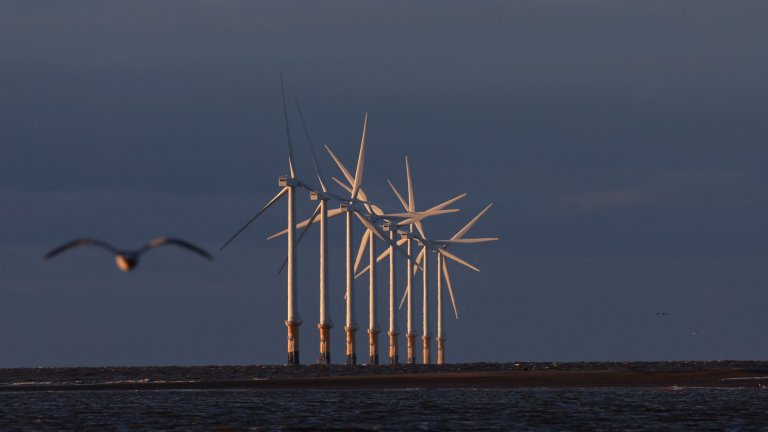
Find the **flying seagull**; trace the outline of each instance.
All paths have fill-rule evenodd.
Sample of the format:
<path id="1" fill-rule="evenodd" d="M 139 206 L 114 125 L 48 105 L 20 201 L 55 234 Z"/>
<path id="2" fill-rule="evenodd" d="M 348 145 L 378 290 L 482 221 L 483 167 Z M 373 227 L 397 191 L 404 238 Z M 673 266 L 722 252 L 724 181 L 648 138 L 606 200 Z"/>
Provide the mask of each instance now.
<path id="1" fill-rule="evenodd" d="M 190 243 L 179 239 L 168 237 L 160 237 L 150 241 L 144 246 L 137 250 L 119 250 L 107 243 L 99 240 L 91 239 L 77 239 L 66 243 L 52 250 L 45 255 L 45 259 L 51 258 L 65 251 L 76 247 L 92 245 L 106 249 L 114 254 L 116 263 L 119 269 L 125 272 L 133 270 L 138 265 L 139 257 L 145 252 L 154 248 L 166 245 L 175 245 L 185 248 L 206 258 L 212 261 L 213 257 L 208 252 Z"/>
<path id="2" fill-rule="evenodd" d="M 669 316 L 670 314 L 666 312 L 657 312 L 653 314 L 656 316 Z"/>

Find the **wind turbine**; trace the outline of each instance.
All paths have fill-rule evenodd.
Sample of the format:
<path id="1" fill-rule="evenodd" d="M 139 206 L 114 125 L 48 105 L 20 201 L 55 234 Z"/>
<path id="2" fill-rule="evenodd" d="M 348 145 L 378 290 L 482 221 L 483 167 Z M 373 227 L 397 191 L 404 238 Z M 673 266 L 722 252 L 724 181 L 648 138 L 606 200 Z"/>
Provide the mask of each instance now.
<path id="1" fill-rule="evenodd" d="M 412 295 L 413 277 L 415 273 L 415 262 L 410 258 L 412 255 L 412 240 L 411 242 L 414 224 L 423 237 L 423 226 L 420 221 L 416 221 L 408 227 L 408 232 L 403 234 L 401 241 L 406 242 L 409 259 L 407 263 L 406 297 L 407 301 L 407 360 L 408 364 L 415 364 L 415 339 L 418 334 L 413 327 L 413 302 Z M 386 180 L 405 210 L 411 212 L 416 212 L 415 201 L 410 167 L 407 155 L 405 159 L 406 174 L 408 193 L 408 201 L 407 203 L 401 194 L 390 180 Z M 428 289 L 428 281 L 426 275 L 423 280 L 423 300 L 424 304 L 423 311 L 423 328 L 425 337 L 428 337 L 427 311 Z M 441 210 L 466 196 L 466 192 L 427 210 L 426 213 Z M 425 354 L 425 364 L 429 363 L 429 339 L 424 338 Z"/>
<path id="2" fill-rule="evenodd" d="M 380 254 L 375 260 L 376 264 L 389 256 L 390 295 L 389 299 L 390 315 L 390 326 L 389 330 L 390 340 L 390 363 L 395 365 L 398 361 L 398 341 L 399 331 L 397 327 L 397 321 L 395 303 L 396 281 L 395 261 L 393 253 L 394 245 L 401 246 L 407 242 L 409 245 L 407 273 L 408 273 L 405 295 L 410 298 L 410 287 L 412 276 L 413 261 L 410 250 L 411 237 L 405 231 L 399 231 L 400 227 L 405 228 L 421 222 L 419 221 L 425 217 L 437 214 L 450 213 L 458 211 L 458 209 L 442 210 L 446 207 L 467 195 L 462 194 L 419 214 L 425 216 L 421 218 L 414 218 L 409 221 L 384 223 L 383 229 L 390 232 L 390 247 Z M 414 342 L 416 334 L 412 328 L 412 313 L 409 308 L 407 331 L 409 336 L 408 364 L 413 364 L 415 356 L 414 352 L 415 348 Z M 370 264 L 358 273 L 356 269 L 363 254 L 359 253 L 355 268 L 357 273 L 356 278 L 370 270 L 374 264 Z M 398 191 L 392 187 L 404 207 L 408 208 Z M 403 237 L 395 243 L 394 238 L 398 231 Z M 365 246 L 361 245 L 361 252 Z"/>
<path id="3" fill-rule="evenodd" d="M 329 217 L 327 202 L 330 197 L 318 164 L 315 150 L 308 131 L 299 102 L 296 99 L 296 105 L 311 152 L 313 163 L 322 192 L 312 191 L 309 196 L 313 200 L 319 200 L 319 203 L 311 219 L 315 218 L 319 213 L 320 219 L 320 225 L 319 284 L 320 311 L 318 325 L 320 346 L 318 364 L 331 364 L 330 341 L 330 331 L 333 326 L 333 322 L 330 318 L 330 307 L 327 283 L 328 278 L 327 243 L 327 221 Z M 307 229 L 305 229 L 297 242 L 302 238 Z M 340 210 L 334 214 L 341 214 Z M 311 226 L 311 221 L 306 227 Z"/>
<path id="4" fill-rule="evenodd" d="M 401 249 L 395 242 L 382 234 L 375 224 L 381 222 L 387 223 L 391 220 L 400 220 L 404 223 L 411 223 L 431 215 L 408 213 L 386 214 L 378 207 L 370 202 L 361 187 L 362 182 L 365 147 L 365 135 L 367 128 L 367 113 L 366 115 L 364 129 L 354 177 L 340 160 L 327 145 L 325 147 L 349 183 L 349 187 L 338 179 L 333 178 L 336 182 L 350 193 L 349 202 L 341 206 L 347 209 L 346 279 L 347 283 L 346 297 L 348 316 L 353 310 L 353 295 L 354 273 L 355 269 L 352 263 L 352 217 L 353 213 L 367 229 L 358 256 L 358 264 L 364 250 L 367 241 L 371 241 L 369 248 L 370 261 L 375 262 L 375 241 L 376 237 L 391 245 L 394 249 L 410 258 L 409 254 Z M 376 288 L 374 271 L 371 275 L 369 283 L 369 352 L 371 364 L 378 364 L 378 335 L 380 331 L 376 316 Z M 348 364 L 354 364 L 354 360 L 350 363 L 350 350 L 354 357 L 354 332 L 347 331 L 347 346 Z M 362 203 L 366 212 L 356 206 L 357 203 Z M 348 328 L 352 321 L 348 321 Z M 358 329 L 355 324 L 354 330 Z"/>
<path id="5" fill-rule="evenodd" d="M 437 301 L 438 315 L 437 320 L 438 364 L 445 364 L 445 358 L 444 349 L 446 340 L 443 323 L 442 290 L 442 277 L 444 274 L 456 318 L 459 319 L 453 291 L 447 266 L 447 258 L 457 262 L 471 269 L 479 272 L 481 270 L 445 249 L 452 244 L 462 244 L 479 243 L 498 240 L 498 238 L 462 238 L 466 233 L 490 208 L 493 204 L 490 204 L 477 215 L 450 239 L 446 240 L 432 240 L 413 234 L 413 236 L 423 247 L 416 260 L 417 264 L 428 257 L 428 250 L 437 253 Z M 405 295 L 401 301 L 401 305 L 407 299 Z M 422 264 L 422 272 L 427 268 Z M 425 351 L 425 361 L 429 353 Z M 425 344 L 425 349 L 429 348 Z"/>
<path id="6" fill-rule="evenodd" d="M 444 333 L 442 329 L 442 301 L 440 271 L 448 258 L 479 272 L 479 269 L 452 253 L 446 250 L 447 245 L 455 243 L 473 243 L 496 240 L 497 238 L 461 239 L 461 237 L 490 207 L 490 205 L 478 215 L 451 240 L 439 240 L 435 241 L 427 239 L 423 234 L 423 228 L 416 224 L 420 234 L 411 233 L 405 234 L 412 237 L 422 245 L 422 249 L 415 261 L 416 265 L 421 267 L 423 275 L 424 298 L 423 303 L 423 324 L 425 335 L 423 339 L 423 360 L 425 365 L 430 362 L 430 338 L 428 334 L 428 276 L 427 269 L 428 251 L 438 253 L 438 352 L 438 361 L 444 361 L 442 350 L 445 340 Z M 452 300 L 454 299 L 452 288 L 449 281 L 448 285 Z M 401 308 L 407 297 L 407 291 L 400 303 Z M 454 301 L 454 311 L 459 318 Z M 412 272 L 416 273 L 417 267 Z"/>
<path id="7" fill-rule="evenodd" d="M 357 198 L 362 177 L 365 143 L 367 128 L 368 116 L 367 113 L 365 115 L 360 150 L 355 175 L 353 182 L 354 186 L 349 199 L 341 205 L 339 210 L 346 215 L 345 233 L 346 237 L 345 259 L 346 267 L 345 273 L 346 279 L 346 318 L 345 322 L 346 342 L 346 364 L 351 366 L 355 365 L 357 360 L 356 353 L 356 332 L 358 328 L 354 311 L 354 283 L 352 263 L 352 245 L 353 239 L 352 220 L 353 214 L 359 216 L 355 211 L 354 203 Z M 327 144 L 325 147 L 330 154 L 336 159 Z"/>
<path id="8" fill-rule="evenodd" d="M 437 286 L 437 342 L 438 352 L 437 363 L 441 365 L 445 363 L 445 343 L 447 339 L 444 329 L 443 320 L 442 291 L 442 276 L 444 276 L 447 285 L 456 319 L 458 320 L 458 315 L 454 293 L 452 286 L 446 257 L 453 259 L 450 255 L 446 253 L 446 248 L 453 244 L 463 244 L 489 242 L 498 240 L 498 238 L 462 238 L 476 222 L 490 209 L 493 204 L 491 203 L 486 207 L 452 237 L 447 240 L 435 240 L 430 242 L 435 245 L 443 249 L 438 249 Z"/>
<path id="9" fill-rule="evenodd" d="M 380 216 L 403 221 L 407 223 L 429 216 L 429 214 L 400 213 L 392 214 L 383 214 L 382 210 L 373 204 L 369 203 L 359 183 L 362 179 L 362 172 L 367 126 L 367 115 L 366 113 L 359 157 L 354 178 L 326 144 L 325 147 L 339 166 L 346 178 L 350 180 L 352 187 L 347 187 L 341 183 L 350 194 L 349 198 L 339 196 L 328 191 L 319 168 L 314 150 L 308 135 L 307 137 L 313 157 L 313 161 L 323 192 L 313 190 L 310 194 L 311 198 L 322 200 L 310 218 L 296 225 L 295 229 L 304 229 L 294 245 L 299 243 L 311 225 L 317 222 L 317 216 L 320 215 L 321 234 L 320 257 L 321 264 L 320 291 L 321 309 L 319 326 L 321 334 L 321 348 L 320 363 L 330 362 L 328 331 L 330 322 L 326 314 L 329 309 L 327 290 L 327 236 L 323 228 L 328 219 L 343 213 L 347 215 L 347 246 L 346 257 L 348 272 L 355 273 L 351 264 L 352 246 L 352 213 L 367 227 L 366 235 L 374 232 L 376 236 L 384 238 L 372 223 L 384 220 L 371 214 L 377 212 Z M 353 278 L 348 275 L 346 292 L 347 306 L 346 321 L 347 365 L 356 365 L 356 342 L 355 333 L 357 329 L 354 310 L 353 283 Z M 336 199 L 342 203 L 339 209 L 327 210 L 326 201 L 331 198 Z M 290 229 L 286 229 L 267 238 L 272 239 L 288 233 Z M 368 211 L 367 216 L 357 206 L 361 203 Z M 357 191 L 353 192 L 353 187 L 357 187 Z M 300 108 L 299 112 L 304 124 Z M 407 255 L 403 250 L 398 251 Z"/>
<path id="10" fill-rule="evenodd" d="M 283 196 L 287 195 L 287 306 L 287 317 L 285 323 L 287 330 L 287 337 L 288 365 L 296 365 L 300 364 L 299 353 L 299 330 L 302 320 L 298 312 L 298 294 L 296 288 L 297 283 L 296 252 L 295 244 L 296 230 L 295 188 L 299 186 L 312 191 L 313 189 L 299 179 L 296 172 L 289 126 L 283 78 L 280 73 L 286 141 L 288 152 L 289 176 L 283 176 L 278 179 L 278 184 L 282 189 L 220 248 L 221 251 L 240 234 L 247 227 L 262 214 L 280 200 Z"/>

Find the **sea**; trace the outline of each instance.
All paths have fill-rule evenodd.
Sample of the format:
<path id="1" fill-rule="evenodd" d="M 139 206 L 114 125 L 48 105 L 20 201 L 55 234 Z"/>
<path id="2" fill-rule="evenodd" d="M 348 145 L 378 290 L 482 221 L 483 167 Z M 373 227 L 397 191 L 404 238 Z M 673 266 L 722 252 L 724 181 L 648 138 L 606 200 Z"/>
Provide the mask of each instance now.
<path id="1" fill-rule="evenodd" d="M 0 392 L 0 431 L 125 431 L 148 430 L 211 431 L 502 431 L 640 431 L 678 430 L 699 431 L 753 431 L 768 430 L 768 389 L 758 387 L 700 388 L 676 387 L 654 388 L 476 388 L 446 389 L 413 387 L 397 389 L 265 389 L 161 390 L 155 389 Z M 125 383 L 135 379 L 156 381 L 164 371 L 152 369 L 142 374 L 140 368 L 131 368 L 131 373 L 116 369 L 91 370 L 91 375 L 78 374 L 77 370 L 69 375 L 50 370 L 0 373 L 0 380 L 14 378 L 33 379 L 36 384 L 52 383 L 44 380 L 59 377 L 57 383 Z M 211 371 L 197 367 L 174 369 L 178 376 L 221 376 L 221 368 Z M 26 385 L 23 381 L 10 383 L 5 380 L 4 385 Z"/>

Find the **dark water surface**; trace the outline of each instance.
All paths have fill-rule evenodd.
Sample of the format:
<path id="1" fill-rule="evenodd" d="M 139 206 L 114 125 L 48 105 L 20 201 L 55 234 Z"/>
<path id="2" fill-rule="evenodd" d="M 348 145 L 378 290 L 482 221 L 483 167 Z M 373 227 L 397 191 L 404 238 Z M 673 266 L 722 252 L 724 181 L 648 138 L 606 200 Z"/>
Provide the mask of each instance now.
<path id="1" fill-rule="evenodd" d="M 416 389 L 391 390 L 262 390 L 124 391 L 28 392 L 0 394 L 0 430 L 44 430 L 57 431 L 80 430 L 255 430 L 618 430 L 768 430 L 768 390 L 751 388 L 581 389 Z"/>
<path id="2" fill-rule="evenodd" d="M 744 381 L 744 387 L 584 388 L 441 388 L 355 389 L 330 388 L 186 390 L 137 390 L 115 389 L 64 391 L 40 391 L 30 388 L 39 385 L 74 384 L 113 387 L 115 383 L 195 383 L 208 381 L 223 383 L 235 380 L 273 380 L 310 377 L 405 374 L 427 374 L 435 372 L 563 370 L 568 371 L 607 370 L 653 372 L 696 370 L 735 369 L 766 372 L 768 363 L 744 361 L 711 362 L 537 363 L 482 363 L 462 365 L 378 367 L 308 366 L 295 367 L 256 366 L 45 368 L 0 369 L 0 404 L 0 431 L 27 430 L 63 431 L 200 430 L 448 430 L 691 430 L 768 431 L 768 388 L 760 382 Z"/>

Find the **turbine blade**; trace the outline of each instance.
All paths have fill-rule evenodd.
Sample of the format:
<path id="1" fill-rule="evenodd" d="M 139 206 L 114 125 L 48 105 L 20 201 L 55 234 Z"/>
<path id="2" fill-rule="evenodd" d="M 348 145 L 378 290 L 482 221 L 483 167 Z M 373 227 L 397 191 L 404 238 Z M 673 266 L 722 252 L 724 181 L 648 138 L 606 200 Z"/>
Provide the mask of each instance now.
<path id="1" fill-rule="evenodd" d="M 352 200 L 363 204 L 371 215 L 380 215 L 383 213 L 382 209 L 375 205 L 369 202 L 367 197 L 364 192 L 361 187 L 358 192 L 358 198 Z M 333 177 L 331 178 L 340 186 L 347 191 L 351 193 L 352 192 L 352 188 L 345 184 L 337 178 Z"/>
<path id="2" fill-rule="evenodd" d="M 399 305 L 397 309 L 401 309 L 407 297 L 407 295 L 410 289 L 410 287 L 406 287 L 406 289 L 405 289 Z"/>
<path id="3" fill-rule="evenodd" d="M 376 259 L 376 263 L 380 262 L 388 257 L 390 253 L 390 249 L 388 248 L 387 247 Z"/>
<path id="4" fill-rule="evenodd" d="M 383 235 L 375 225 L 356 211 L 353 212 L 360 220 L 372 233 L 385 242 L 389 245 L 393 247 L 397 252 L 403 255 L 409 259 L 413 258 L 395 242 L 391 240 L 386 236 Z M 417 262 L 415 266 L 420 267 L 420 266 Z"/>
<path id="5" fill-rule="evenodd" d="M 477 215 L 459 231 L 450 239 L 453 240 L 460 239 L 488 210 L 492 207 L 493 203 L 491 203 L 487 206 Z"/>
<path id="6" fill-rule="evenodd" d="M 310 137 L 303 114 L 298 98 L 296 98 L 295 102 L 301 121 L 311 152 L 313 163 L 316 173 L 318 179 L 323 192 L 328 192 L 325 184 L 324 179 L 319 166 L 315 149 L 314 145 Z"/>
<path id="7" fill-rule="evenodd" d="M 362 237 L 360 245 L 357 256 L 355 261 L 354 268 L 353 272 L 357 272 L 357 268 L 358 269 L 364 255 L 367 250 L 367 245 L 370 238 L 371 232 L 370 230 L 366 230 L 366 231 Z"/>
<path id="8" fill-rule="evenodd" d="M 421 251 L 417 256 L 416 260 L 414 260 L 413 275 L 416 275 L 418 269 L 421 268 L 421 263 L 425 254 L 426 250 L 426 246 L 423 246 Z"/>
<path id="9" fill-rule="evenodd" d="M 425 212 L 419 213 L 415 216 L 411 218 L 403 220 L 400 224 L 403 225 L 407 225 L 416 223 L 428 217 L 438 215 L 449 213 L 454 213 L 459 211 L 459 209 L 449 209 L 445 210 L 441 210 L 429 212 Z"/>
<path id="10" fill-rule="evenodd" d="M 288 191 L 288 187 L 285 187 L 271 200 L 258 212 L 241 228 L 220 248 L 220 252 L 222 250 L 232 241 L 247 227 L 257 218 L 274 204 Z"/>
<path id="11" fill-rule="evenodd" d="M 376 262 L 380 262 L 389 256 L 390 252 L 390 248 L 387 248 L 377 257 Z M 358 272 L 355 276 L 355 278 L 357 278 L 366 273 L 370 268 L 370 264 L 368 264 L 368 265 Z"/>
<path id="12" fill-rule="evenodd" d="M 421 213 L 416 213 L 405 212 L 401 213 L 389 213 L 377 214 L 377 216 L 388 219 L 398 219 L 402 220 L 410 218 L 412 218 L 419 215 Z"/>
<path id="13" fill-rule="evenodd" d="M 407 294 L 412 287 L 407 287 L 404 293 L 400 303 L 399 308 L 402 308 L 403 305 L 406 298 L 407 298 Z M 423 247 L 421 252 L 419 253 L 417 258 L 415 262 L 420 263 L 424 253 L 425 253 L 426 247 Z M 417 267 L 413 267 L 413 274 L 415 275 L 417 271 Z"/>
<path id="14" fill-rule="evenodd" d="M 467 194 L 464 193 L 447 201 L 436 206 L 428 210 L 429 211 L 443 208 L 463 198 Z M 422 237 L 423 238 L 427 238 L 422 224 L 420 221 L 415 221 L 414 224 L 417 230 Z"/>
<path id="15" fill-rule="evenodd" d="M 422 221 L 415 221 L 414 224 L 416 226 L 417 230 L 421 236 L 422 238 L 426 238 L 426 234 L 425 234 L 423 226 L 421 222 Z"/>
<path id="16" fill-rule="evenodd" d="M 352 188 L 345 184 L 340 180 L 337 178 L 332 176 L 332 179 L 340 186 L 351 194 Z"/>
<path id="17" fill-rule="evenodd" d="M 320 212 L 321 207 L 320 203 L 316 208 L 308 222 L 297 239 L 295 243 L 294 248 L 298 246 L 304 236 L 312 225 L 314 221 Z M 287 264 L 288 258 L 286 257 L 279 269 L 276 275 L 279 275 Z"/>
<path id="18" fill-rule="evenodd" d="M 388 178 L 387 181 L 389 185 L 405 210 L 410 212 L 410 206 L 406 202 L 400 193 L 394 185 Z"/>
<path id="19" fill-rule="evenodd" d="M 368 115 L 366 112 L 364 120 L 364 124 L 360 148 L 356 169 L 354 180 L 352 183 L 352 191 L 351 198 L 356 198 L 357 192 L 361 185 L 363 177 L 364 158 L 367 127 Z"/>
<path id="20" fill-rule="evenodd" d="M 277 275 L 280 275 L 283 270 L 287 264 L 288 260 L 288 258 L 286 257 L 280 267 L 277 272 Z"/>
<path id="21" fill-rule="evenodd" d="M 332 151 L 328 145 L 324 145 L 324 146 L 329 154 L 335 162 L 339 168 L 342 173 L 345 177 L 350 185 L 354 183 L 354 180 L 350 173 L 344 165 Z"/>
<path id="22" fill-rule="evenodd" d="M 340 208 L 336 208 L 328 211 L 328 216 L 329 220 L 331 218 L 339 215 L 345 213 L 345 210 Z"/>
<path id="23" fill-rule="evenodd" d="M 282 71 L 280 71 L 281 90 L 283 106 L 284 113 L 285 129 L 288 150 L 289 158 L 289 166 L 291 178 L 296 178 L 296 173 L 295 173 L 293 152 L 288 118 L 286 100 L 285 96 L 284 81 Z"/>
<path id="24" fill-rule="evenodd" d="M 466 244 L 479 243 L 499 240 L 499 238 L 460 238 L 462 239 L 450 240 L 434 240 L 433 242 L 446 245 L 451 244 Z"/>
<path id="25" fill-rule="evenodd" d="M 415 211 L 415 205 L 412 180 L 410 168 L 409 163 L 407 155 L 405 158 L 406 170 L 407 179 L 408 195 L 408 200 L 409 204 L 408 209 L 410 211 Z"/>
<path id="26" fill-rule="evenodd" d="M 443 255 L 438 257 L 443 260 L 442 267 L 445 278 L 450 296 L 455 315 L 456 319 L 459 319 L 455 300 L 454 291 L 453 291 L 449 273 L 447 265 L 447 261 Z"/>
<path id="27" fill-rule="evenodd" d="M 448 206 L 461 199 L 467 195 L 466 193 L 463 193 L 438 205 L 427 210 L 428 211 L 440 210 Z"/>
<path id="28" fill-rule="evenodd" d="M 438 248 L 439 249 L 436 249 L 438 253 L 446 256 L 446 257 L 451 259 L 465 266 L 478 272 L 480 271 L 478 268 L 472 265 L 466 261 L 460 258 L 452 253 L 448 252 L 447 250 Z"/>
<path id="29" fill-rule="evenodd" d="M 384 235 L 380 233 L 377 227 L 370 221 L 364 217 L 358 212 L 353 209 L 353 212 L 358 218 L 366 227 L 370 231 L 382 240 L 386 241 L 388 240 Z"/>
<path id="30" fill-rule="evenodd" d="M 370 268 L 370 264 L 368 264 L 353 277 L 356 279 L 368 272 Z"/>
<path id="31" fill-rule="evenodd" d="M 357 194 L 359 198 L 358 199 L 363 202 L 369 213 L 375 215 L 379 215 L 384 212 L 377 206 L 371 203 L 362 188 L 359 188 Z"/>
<path id="32" fill-rule="evenodd" d="M 328 219 L 339 215 L 345 212 L 339 208 L 335 208 L 337 209 L 332 209 L 328 211 L 327 216 Z M 306 219 L 308 220 L 303 221 L 296 225 L 296 229 L 300 229 L 304 228 L 310 224 L 318 222 L 318 218 L 311 222 L 311 219 Z M 287 234 L 288 228 L 272 235 L 267 238 L 268 241 L 273 239 Z"/>

